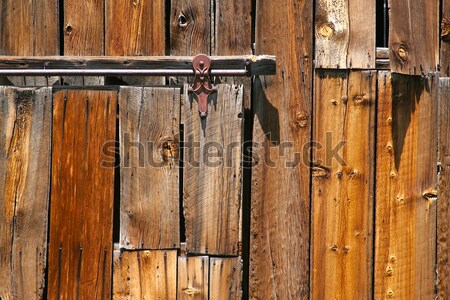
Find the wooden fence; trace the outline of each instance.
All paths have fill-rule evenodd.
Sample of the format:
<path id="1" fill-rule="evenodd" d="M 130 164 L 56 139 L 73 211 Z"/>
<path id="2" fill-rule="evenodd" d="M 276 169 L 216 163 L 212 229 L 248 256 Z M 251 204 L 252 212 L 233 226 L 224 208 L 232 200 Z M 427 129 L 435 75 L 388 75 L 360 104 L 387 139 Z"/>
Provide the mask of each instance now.
<path id="1" fill-rule="evenodd" d="M 301 0 L 297 1 L 277 0 L 132 0 L 69 0 L 27 1 L 1 0 L 0 5 L 0 55 L 84 55 L 233 55 L 268 54 L 277 56 L 277 75 L 253 78 L 216 78 L 220 91 L 211 99 L 206 122 L 198 117 L 197 103 L 186 90 L 190 79 L 182 77 L 1 77 L 0 86 L 0 299 L 273 299 L 450 299 L 449 241 L 450 237 L 450 149 L 450 9 L 448 0 L 389 0 L 388 8 L 383 9 L 384 0 Z M 195 164 L 210 158 L 219 159 L 220 165 Z M 203 153 L 204 145 L 215 145 L 210 153 Z M 388 36 L 388 46 L 377 36 Z M 384 22 L 388 10 L 389 26 Z"/>

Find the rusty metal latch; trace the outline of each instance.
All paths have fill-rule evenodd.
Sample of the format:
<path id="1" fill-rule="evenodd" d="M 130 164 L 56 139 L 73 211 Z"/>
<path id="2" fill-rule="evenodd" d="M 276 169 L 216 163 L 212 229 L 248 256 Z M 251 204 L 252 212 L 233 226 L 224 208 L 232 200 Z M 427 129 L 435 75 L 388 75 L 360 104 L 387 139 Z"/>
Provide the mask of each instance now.
<path id="1" fill-rule="evenodd" d="M 189 92 L 195 93 L 198 103 L 198 107 L 200 115 L 202 118 L 206 117 L 208 108 L 208 96 L 214 92 L 218 89 L 212 84 L 210 75 L 211 61 L 207 55 L 203 54 L 199 54 L 193 58 L 193 65 L 195 76 L 193 84 L 189 88 Z"/>

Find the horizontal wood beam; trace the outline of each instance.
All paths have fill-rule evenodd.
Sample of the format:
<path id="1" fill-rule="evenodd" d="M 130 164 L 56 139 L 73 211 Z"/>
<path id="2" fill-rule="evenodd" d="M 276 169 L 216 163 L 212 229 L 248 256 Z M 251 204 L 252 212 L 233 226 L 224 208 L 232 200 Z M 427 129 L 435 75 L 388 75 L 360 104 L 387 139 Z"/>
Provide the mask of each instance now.
<path id="1" fill-rule="evenodd" d="M 134 56 L 130 57 L 124 56 L 88 56 L 84 57 L 64 56 L 33 57 L 19 56 L 0 56 L 0 76 L 52 76 L 61 75 L 74 76 L 126 76 L 130 75 L 141 76 L 194 76 L 194 71 L 192 65 L 193 56 Z M 210 56 L 211 61 L 210 76 L 247 76 L 274 75 L 276 72 L 276 60 L 275 56 L 263 55 L 259 56 Z"/>

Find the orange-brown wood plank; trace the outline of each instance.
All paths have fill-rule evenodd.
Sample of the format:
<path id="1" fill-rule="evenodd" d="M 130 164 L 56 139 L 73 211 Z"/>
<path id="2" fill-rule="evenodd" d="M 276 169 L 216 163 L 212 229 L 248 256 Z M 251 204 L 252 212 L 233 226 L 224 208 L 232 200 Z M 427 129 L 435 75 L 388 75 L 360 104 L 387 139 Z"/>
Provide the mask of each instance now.
<path id="1" fill-rule="evenodd" d="M 290 300 L 307 299 L 309 294 L 310 204 L 310 174 L 308 154 L 303 155 L 303 146 L 311 140 L 311 116 L 312 62 L 314 53 L 312 47 L 313 1 L 278 1 L 258 0 L 256 4 L 256 54 L 269 53 L 277 56 L 277 76 L 260 77 L 255 79 L 253 99 L 255 116 L 253 135 L 255 146 L 253 150 L 252 192 L 250 256 L 250 282 L 249 290 L 251 299 L 281 299 Z"/>
<path id="2" fill-rule="evenodd" d="M 44 273 L 46 265 L 48 210 L 50 183 L 50 148 L 51 126 L 51 88 L 34 89 L 26 88 L 0 87 L 0 298 L 4 300 L 17 299 L 40 299 L 44 292 Z"/>
<path id="3" fill-rule="evenodd" d="M 436 82 L 431 79 L 427 80 L 417 77 L 379 72 L 378 81 L 378 98 L 376 178 L 375 263 L 375 275 L 374 291 L 375 299 L 435 299 L 436 255 L 436 199 L 437 177 L 437 113 Z"/>
<path id="4" fill-rule="evenodd" d="M 105 55 L 105 40 L 104 36 L 105 30 L 105 0 L 82 1 L 74 0 L 63 0 L 64 10 L 64 24 L 61 25 L 63 31 L 64 41 L 60 41 L 64 46 L 63 55 Z M 64 82 L 70 85 L 102 85 L 104 82 L 104 77 L 94 76 L 88 77 L 65 77 Z"/>
<path id="5" fill-rule="evenodd" d="M 436 71 L 439 64 L 439 0 L 389 0 L 389 37 L 390 63 L 392 72 L 406 74 L 421 75 Z"/>
<path id="6" fill-rule="evenodd" d="M 177 300 L 209 300 L 209 257 L 205 256 L 197 256 L 193 257 L 178 257 L 178 263 Z"/>
<path id="7" fill-rule="evenodd" d="M 133 1 L 111 0 L 106 2 L 105 31 L 105 51 L 106 55 L 117 55 L 121 56 L 126 55 L 131 56 L 156 55 L 161 56 L 165 55 L 166 46 L 165 9 L 165 0 L 143 0 Z M 165 84 L 165 77 L 143 77 L 128 76 L 120 78 L 131 85 Z"/>
<path id="8" fill-rule="evenodd" d="M 450 128 L 449 124 L 450 116 L 450 78 L 441 78 L 439 85 L 439 116 L 438 120 L 439 136 L 439 156 L 438 191 L 438 217 L 437 222 L 438 232 L 437 243 L 438 251 L 437 257 L 438 295 L 439 299 L 448 299 L 450 296 L 450 269 L 449 262 L 450 250 L 449 246 L 450 240 L 450 227 L 449 223 L 450 217 L 450 186 L 449 182 L 450 178 Z"/>
<path id="9" fill-rule="evenodd" d="M 148 299 L 155 300 L 176 300 L 177 288 L 177 250 L 168 251 L 162 250 L 156 250 L 124 251 L 116 250 L 114 253 L 113 300 L 120 300 Z"/>
<path id="10" fill-rule="evenodd" d="M 235 257 L 220 258 L 212 257 L 210 259 L 209 282 L 209 300 L 242 300 L 242 262 L 239 257 L 235 258 Z"/>
<path id="11" fill-rule="evenodd" d="M 208 107 L 208 114 L 206 118 L 200 118 L 197 100 L 185 90 L 182 118 L 184 124 L 185 134 L 184 182 L 184 212 L 186 223 L 186 240 L 188 253 L 231 255 L 238 255 L 241 235 L 240 223 L 242 178 L 241 161 L 243 122 L 243 85 L 219 85 L 217 93 L 211 97 Z"/>
<path id="12" fill-rule="evenodd" d="M 375 68 L 376 50 L 375 36 L 376 34 L 376 5 L 375 0 L 353 0 L 345 1 L 323 0 L 316 1 L 315 22 L 316 34 L 315 38 L 316 50 L 316 57 L 315 55 L 316 67 L 320 68 L 345 69 L 349 68 L 366 69 Z"/>
<path id="13" fill-rule="evenodd" d="M 106 163 L 110 160 L 104 146 L 115 142 L 116 130 L 116 117 L 117 93 L 113 91 L 66 90 L 54 93 L 52 156 L 52 177 L 48 281 L 48 299 L 107 299 L 111 298 L 112 264 L 112 226 L 114 187 L 114 169 Z"/>
<path id="14" fill-rule="evenodd" d="M 159 249 L 178 248 L 180 236 L 179 229 L 179 173 L 178 162 L 179 154 L 180 92 L 179 88 L 122 87 L 119 95 L 120 119 L 120 154 L 122 161 L 120 168 L 121 183 L 120 222 L 120 247 L 130 249 Z"/>
<path id="15" fill-rule="evenodd" d="M 315 82 L 315 111 L 313 140 L 316 144 L 313 159 L 314 165 L 312 171 L 313 238 L 312 245 L 312 299 L 371 299 L 372 295 L 373 209 L 375 116 L 376 86 L 376 74 L 371 71 L 316 71 Z"/>

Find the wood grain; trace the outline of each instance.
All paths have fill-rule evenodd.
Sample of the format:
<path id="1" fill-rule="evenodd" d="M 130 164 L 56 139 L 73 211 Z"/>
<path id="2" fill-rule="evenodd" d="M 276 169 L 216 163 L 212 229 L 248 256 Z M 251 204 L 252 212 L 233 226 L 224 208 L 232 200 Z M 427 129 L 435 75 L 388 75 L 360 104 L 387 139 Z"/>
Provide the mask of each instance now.
<path id="1" fill-rule="evenodd" d="M 59 55 L 59 41 L 58 0 L 40 1 L 25 1 L 3 0 L 0 3 L 0 55 Z M 60 79 L 57 77 L 48 78 L 42 77 L 31 77 L 13 76 L 6 79 L 15 85 L 22 86 L 45 86 L 52 85 Z"/>
<path id="2" fill-rule="evenodd" d="M 54 93 L 53 128 L 52 172 L 49 261 L 48 278 L 48 299 L 109 299 L 111 295 L 112 241 L 112 228 L 114 185 L 114 168 L 103 164 L 107 158 L 104 146 L 115 141 L 117 95 L 114 91 L 65 90 Z"/>
<path id="3" fill-rule="evenodd" d="M 439 0 L 389 0 L 389 42 L 391 66 L 392 72 L 404 74 L 423 75 L 427 75 L 431 72 L 435 72 L 438 68 L 439 60 Z"/>
<path id="4" fill-rule="evenodd" d="M 367 69 L 375 68 L 376 50 L 375 36 L 376 30 L 376 6 L 374 0 L 351 0 L 347 1 L 325 0 L 316 0 L 315 23 L 316 33 L 315 37 L 316 49 L 316 67 L 323 68 L 331 68 L 344 69 L 348 68 Z"/>
<path id="5" fill-rule="evenodd" d="M 177 250 L 167 251 L 160 250 L 126 251 L 114 250 L 113 300 L 120 300 L 146 299 L 157 300 L 176 300 L 177 286 Z"/>
<path id="6" fill-rule="evenodd" d="M 48 211 L 50 184 L 50 147 L 51 125 L 51 88 L 34 89 L 26 88 L 0 87 L 0 217 L 0 298 L 5 300 L 14 299 L 42 299 L 44 290 L 44 275 L 46 263 Z"/>
<path id="7" fill-rule="evenodd" d="M 186 240 L 188 253 L 205 254 L 238 255 L 239 245 L 241 234 L 240 221 L 242 177 L 241 162 L 243 119 L 243 87 L 239 85 L 219 85 L 217 94 L 211 95 L 208 107 L 208 116 L 202 120 L 199 115 L 197 100 L 185 90 L 182 118 L 185 131 L 184 194 L 184 211 L 186 223 Z"/>
<path id="8" fill-rule="evenodd" d="M 450 107 L 449 103 L 450 89 L 450 78 L 441 78 L 439 82 L 439 113 L 438 117 L 439 135 L 439 155 L 438 159 L 439 163 L 438 174 L 438 195 L 437 242 L 437 264 L 438 286 L 438 299 L 448 299 L 450 296 L 450 277 L 449 258 L 450 250 L 449 246 L 450 240 L 450 230 L 448 221 L 450 218 L 450 207 L 449 203 L 450 197 L 449 174 L 450 170 L 450 128 L 448 120 L 450 119 Z"/>
<path id="9" fill-rule="evenodd" d="M 372 299 L 373 210 L 375 114 L 376 88 L 376 74 L 371 71 L 316 71 L 315 90 L 315 113 L 313 140 L 320 145 L 313 153 L 314 166 L 312 170 L 313 238 L 312 245 L 312 299 Z"/>
<path id="10" fill-rule="evenodd" d="M 75 0 L 67 0 L 63 2 L 64 8 L 64 24 L 61 24 L 64 35 L 64 41 L 60 41 L 64 44 L 64 51 L 63 55 L 105 55 L 105 40 L 104 36 L 105 28 L 105 4 L 104 0 L 79 1 Z M 104 85 L 104 77 L 94 76 L 89 77 L 64 77 L 64 83 L 71 85 Z"/>
<path id="11" fill-rule="evenodd" d="M 209 300 L 241 300 L 242 294 L 242 289 L 241 285 L 242 281 L 242 262 L 240 258 L 210 258 L 209 285 Z"/>
<path id="12" fill-rule="evenodd" d="M 209 276 L 209 257 L 205 256 L 195 256 L 191 257 L 178 257 L 178 281 L 177 300 L 208 300 Z"/>
<path id="13" fill-rule="evenodd" d="M 310 198 L 310 175 L 308 154 L 303 155 L 302 148 L 311 140 L 312 64 L 313 51 L 312 44 L 313 5 L 312 1 L 278 1 L 258 0 L 256 4 L 256 53 L 270 53 L 277 56 L 277 76 L 255 78 L 253 98 L 255 118 L 253 130 L 253 140 L 255 144 L 253 151 L 252 192 L 250 255 L 250 299 L 275 299 L 296 300 L 309 298 Z"/>
<path id="14" fill-rule="evenodd" d="M 441 32 L 440 41 L 441 41 L 440 46 L 440 65 L 441 69 L 440 70 L 443 76 L 450 76 L 450 0 L 442 0 L 441 3 L 441 29 L 440 34 Z"/>
<path id="15" fill-rule="evenodd" d="M 119 56 L 128 55 L 132 56 L 155 55 L 164 55 L 166 49 L 165 36 L 166 38 L 165 25 L 165 0 L 144 0 L 130 1 L 112 0 L 106 2 L 105 37 L 105 51 L 106 55 Z M 131 85 L 140 85 L 161 84 L 165 83 L 165 77 L 144 77 L 140 78 L 134 77 L 121 77 L 121 80 Z"/>
<path id="16" fill-rule="evenodd" d="M 130 249 L 159 249 L 178 248 L 180 235 L 179 230 L 179 171 L 178 164 L 179 154 L 180 90 L 176 88 L 154 88 L 122 87 L 119 95 L 120 119 L 120 155 L 122 159 L 120 170 L 121 181 L 120 204 L 120 247 Z"/>
<path id="17" fill-rule="evenodd" d="M 392 75 L 388 72 L 379 72 L 378 83 L 378 98 L 376 188 L 375 282 L 374 286 L 376 299 L 434 299 L 435 293 L 436 235 L 437 141 L 437 124 L 436 120 L 437 110 L 436 92 L 437 82 L 416 77 L 401 75 Z"/>

